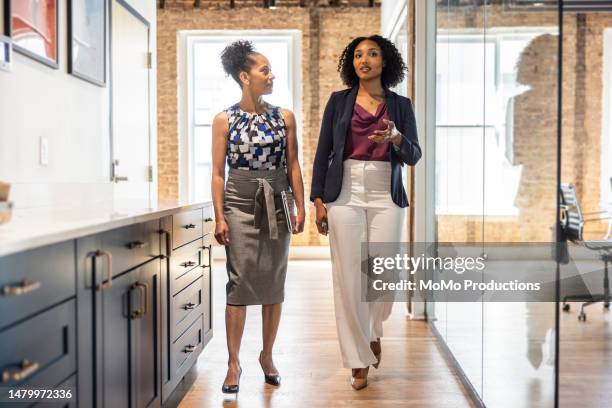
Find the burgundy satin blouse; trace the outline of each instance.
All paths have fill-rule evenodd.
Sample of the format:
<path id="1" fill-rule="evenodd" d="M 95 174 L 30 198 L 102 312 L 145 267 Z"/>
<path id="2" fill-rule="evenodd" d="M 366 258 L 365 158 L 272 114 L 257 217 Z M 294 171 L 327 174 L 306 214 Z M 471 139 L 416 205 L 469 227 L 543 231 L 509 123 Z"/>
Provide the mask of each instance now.
<path id="1" fill-rule="evenodd" d="M 383 122 L 383 118 L 388 120 L 387 109 L 387 105 L 384 101 L 378 107 L 374 116 L 360 105 L 355 103 L 351 120 L 350 130 L 347 134 L 344 149 L 343 160 L 351 159 L 369 161 L 390 161 L 388 153 L 389 149 L 389 143 L 377 143 L 368 139 L 368 136 L 372 135 L 375 130 L 384 130 L 388 126 Z"/>

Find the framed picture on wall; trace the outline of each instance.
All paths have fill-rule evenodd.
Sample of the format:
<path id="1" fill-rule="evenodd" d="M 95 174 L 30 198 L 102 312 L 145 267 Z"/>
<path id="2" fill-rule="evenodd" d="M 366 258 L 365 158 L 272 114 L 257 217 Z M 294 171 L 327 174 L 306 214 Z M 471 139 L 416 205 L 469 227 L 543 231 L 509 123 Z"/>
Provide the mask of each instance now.
<path id="1" fill-rule="evenodd" d="M 56 69 L 59 69 L 58 6 L 58 0 L 4 0 L 5 8 L 5 34 L 13 39 L 13 50 Z"/>
<path id="2" fill-rule="evenodd" d="M 68 71 L 75 76 L 100 86 L 105 86 L 106 82 L 106 22 L 107 0 L 68 0 L 68 63 Z"/>

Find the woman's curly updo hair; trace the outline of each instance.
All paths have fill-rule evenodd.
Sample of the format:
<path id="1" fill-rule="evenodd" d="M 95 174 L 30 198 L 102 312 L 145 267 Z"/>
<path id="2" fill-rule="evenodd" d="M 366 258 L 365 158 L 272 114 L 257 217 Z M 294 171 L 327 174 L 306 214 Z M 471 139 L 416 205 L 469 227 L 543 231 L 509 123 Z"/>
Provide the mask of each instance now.
<path id="1" fill-rule="evenodd" d="M 221 60 L 223 68 L 227 75 L 231 75 L 234 80 L 242 87 L 242 84 L 239 77 L 240 72 L 249 72 L 255 61 L 252 57 L 257 53 L 251 41 L 241 40 L 232 43 L 224 48 L 221 54 Z"/>
<path id="2" fill-rule="evenodd" d="M 343 83 L 349 87 L 353 87 L 359 84 L 359 78 L 353 66 L 353 62 L 355 50 L 360 43 L 365 40 L 370 40 L 376 43 L 380 47 L 384 64 L 381 77 L 382 86 L 385 88 L 392 88 L 403 81 L 407 68 L 400 53 L 393 43 L 387 39 L 379 35 L 374 35 L 366 37 L 358 37 L 354 39 L 346 46 L 341 55 L 339 60 L 337 69 L 340 74 Z"/>

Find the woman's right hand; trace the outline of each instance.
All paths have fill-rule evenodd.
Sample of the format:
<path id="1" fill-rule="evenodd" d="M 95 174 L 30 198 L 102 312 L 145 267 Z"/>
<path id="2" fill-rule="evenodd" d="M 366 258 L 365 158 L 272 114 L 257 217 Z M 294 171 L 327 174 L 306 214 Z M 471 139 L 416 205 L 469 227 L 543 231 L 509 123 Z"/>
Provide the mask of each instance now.
<path id="1" fill-rule="evenodd" d="M 226 221 L 225 220 L 221 220 L 217 222 L 216 223 L 214 236 L 218 243 L 222 245 L 228 245 L 229 243 L 229 227 Z"/>
<path id="2" fill-rule="evenodd" d="M 320 199 L 316 199 L 315 203 L 316 213 L 316 225 L 319 233 L 323 235 L 328 235 L 328 226 L 327 211 L 325 206 Z"/>

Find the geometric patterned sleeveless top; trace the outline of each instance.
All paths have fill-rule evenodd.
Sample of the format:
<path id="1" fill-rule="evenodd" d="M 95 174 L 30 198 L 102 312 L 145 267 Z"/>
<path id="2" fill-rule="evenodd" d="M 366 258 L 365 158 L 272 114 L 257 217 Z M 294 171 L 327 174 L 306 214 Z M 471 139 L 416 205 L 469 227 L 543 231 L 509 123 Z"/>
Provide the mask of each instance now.
<path id="1" fill-rule="evenodd" d="M 286 153 L 287 137 L 286 126 L 280 108 L 266 103 L 267 109 L 263 114 L 254 114 L 242 111 L 239 107 L 239 102 L 229 108 L 225 110 L 228 116 L 229 127 L 227 147 L 227 163 L 229 167 L 237 169 L 254 170 L 271 170 L 286 167 Z"/>

